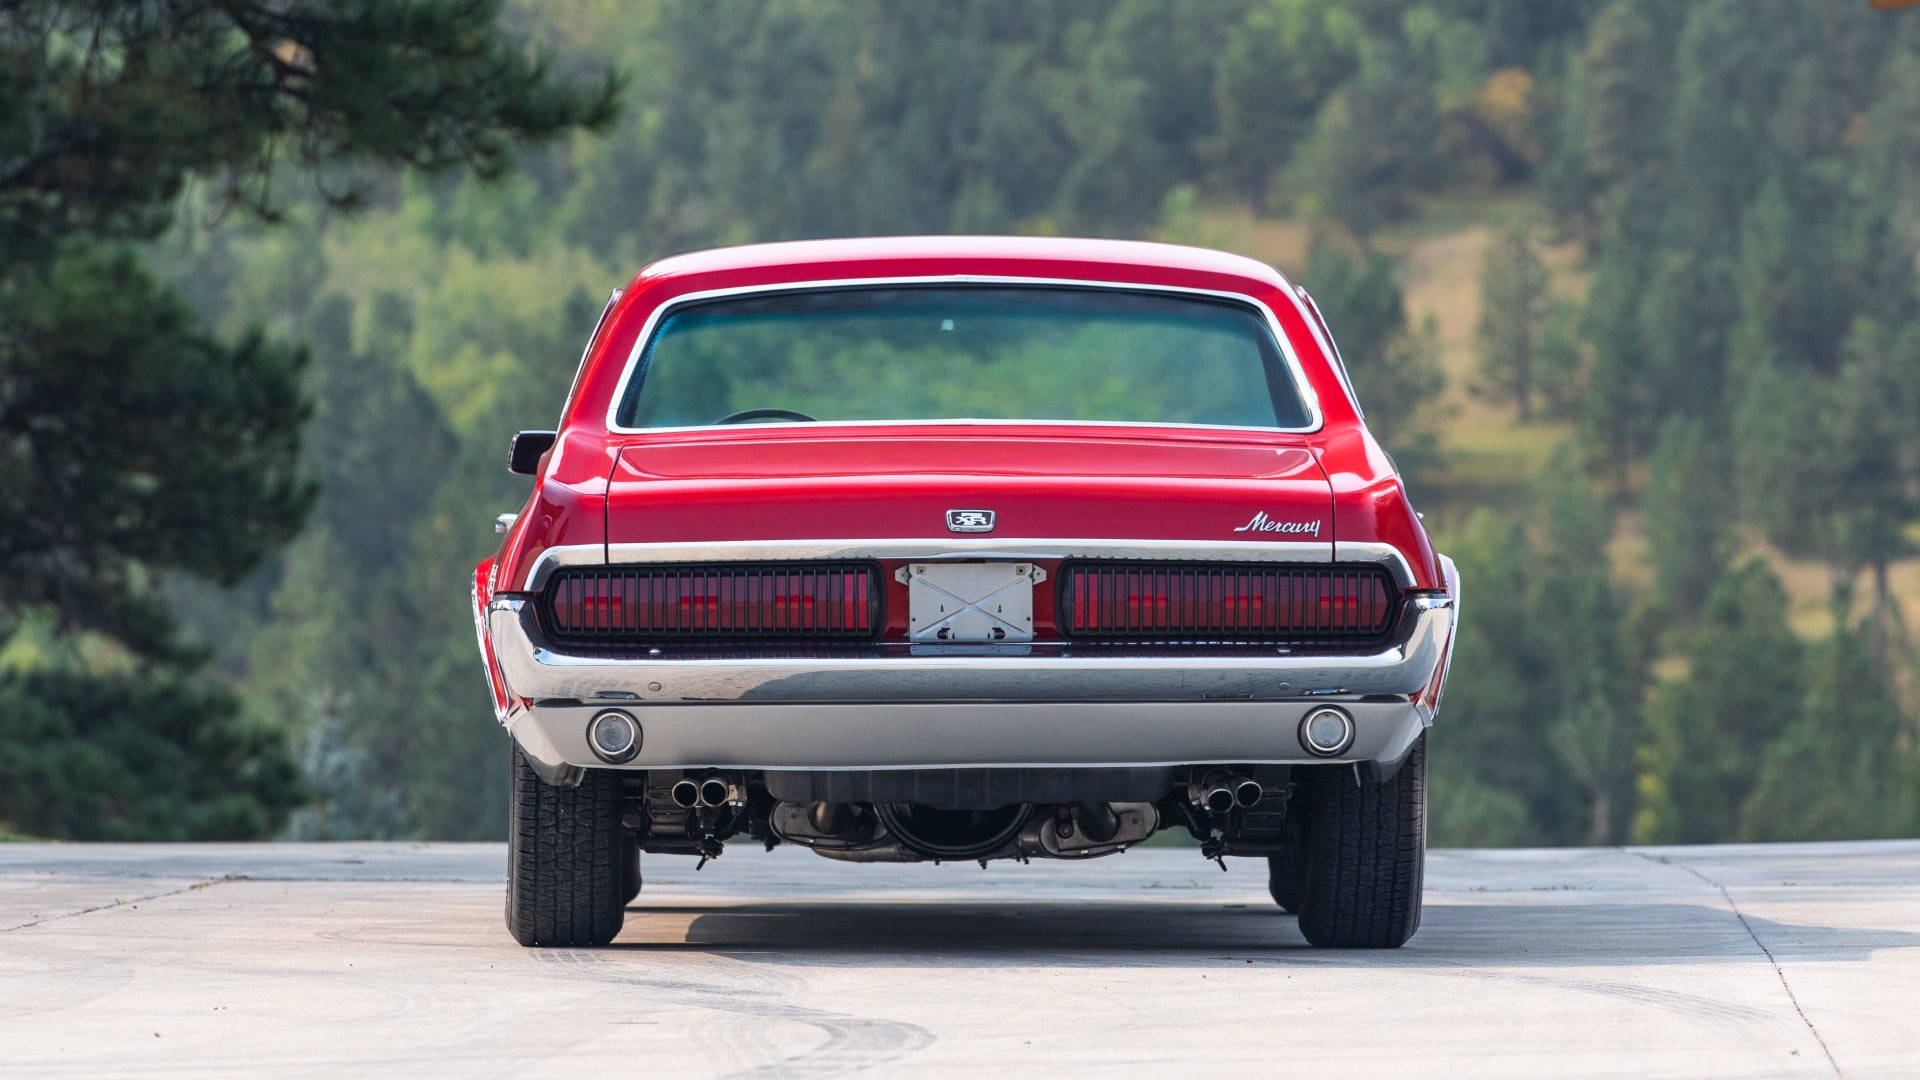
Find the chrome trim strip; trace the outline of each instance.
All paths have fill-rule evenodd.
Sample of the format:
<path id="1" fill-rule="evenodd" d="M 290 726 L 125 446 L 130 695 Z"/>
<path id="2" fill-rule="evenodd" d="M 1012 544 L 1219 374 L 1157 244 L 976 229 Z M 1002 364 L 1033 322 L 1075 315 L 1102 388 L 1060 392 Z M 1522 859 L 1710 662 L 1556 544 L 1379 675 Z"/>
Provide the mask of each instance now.
<path id="1" fill-rule="evenodd" d="M 659 323 L 669 311 L 688 304 L 747 295 L 898 285 L 1003 285 L 1102 289 L 1210 297 L 1248 305 L 1263 316 L 1280 350 L 1310 420 L 1306 427 L 1240 427 L 1228 425 L 1158 424 L 1117 421 L 1074 421 L 1037 418 L 978 422 L 1014 425 L 1107 426 L 1193 428 L 1245 431 L 1262 434 L 1301 434 L 1319 431 L 1324 419 L 1315 387 L 1308 379 L 1291 340 L 1268 305 L 1244 293 L 1122 281 L 959 274 L 793 281 L 704 291 L 673 297 L 650 312 L 625 364 L 606 415 L 607 431 L 616 434 L 650 434 L 714 430 L 714 426 L 638 428 L 620 426 L 615 418 Z M 949 422 L 936 417 L 885 421 L 853 422 L 874 425 L 920 425 Z M 793 423 L 758 424 L 755 429 L 818 428 L 821 423 Z M 1299 311 L 1299 302 L 1283 276 L 1280 288 Z"/>
<path id="2" fill-rule="evenodd" d="M 992 703 L 824 705 L 660 705 L 628 708 L 645 731 L 640 754 L 622 768 L 707 767 L 828 770 L 981 767 L 1143 767 L 1223 761 L 1265 764 L 1398 761 L 1425 726 L 1419 713 L 1407 700 L 1340 702 L 1355 718 L 1355 742 L 1335 759 L 1310 756 L 1299 743 L 1299 720 L 1328 699 L 1302 702 L 1214 702 L 1203 705 L 1067 702 L 1013 705 Z M 526 753 L 548 766 L 606 767 L 586 745 L 586 724 L 604 705 L 539 705 L 512 718 L 509 730 Z"/>
<path id="3" fill-rule="evenodd" d="M 1394 576 L 1397 584 L 1403 588 L 1412 588 L 1416 583 L 1410 564 L 1403 553 L 1395 545 L 1379 542 L 1349 542 L 1335 539 L 1333 561 L 1351 563 L 1381 563 L 1386 565 Z"/>
<path id="4" fill-rule="evenodd" d="M 715 659 L 613 659 L 564 653 L 545 641 L 533 603 L 521 596 L 497 597 L 488 608 L 488 621 L 496 657 L 512 695 L 523 698 L 591 700 L 609 692 L 637 705 L 660 703 L 1047 702 L 1204 702 L 1211 698 L 1289 700 L 1315 695 L 1413 695 L 1427 686 L 1441 662 L 1452 622 L 1450 596 L 1412 596 L 1396 641 L 1382 651 L 1359 655 L 1276 655 L 1268 657 L 1158 657 L 969 655 Z"/>
<path id="5" fill-rule="evenodd" d="M 609 564 L 723 560 L 903 559 L 1023 561 L 1064 558 L 1205 559 L 1263 562 L 1325 562 L 1330 556 L 1331 543 L 1291 541 L 1132 540 L 978 537 L 839 540 L 722 541 L 706 543 L 644 543 L 607 545 Z"/>
<path id="6" fill-rule="evenodd" d="M 526 580 L 521 590 L 506 590 L 535 592 L 540 590 L 554 571 L 564 566 L 591 565 L 605 565 L 607 545 L 596 543 L 592 544 L 554 546 L 543 551 L 527 574 Z"/>

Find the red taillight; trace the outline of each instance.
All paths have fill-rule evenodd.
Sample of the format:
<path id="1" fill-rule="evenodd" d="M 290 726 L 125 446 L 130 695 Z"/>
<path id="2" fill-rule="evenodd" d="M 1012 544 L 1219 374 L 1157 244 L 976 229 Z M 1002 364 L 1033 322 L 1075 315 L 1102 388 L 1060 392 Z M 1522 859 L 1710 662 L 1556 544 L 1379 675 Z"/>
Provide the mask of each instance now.
<path id="1" fill-rule="evenodd" d="M 1241 639 L 1286 639 L 1304 636 L 1374 636 L 1385 632 L 1392 618 L 1393 584 L 1379 570 L 1203 565 L 1082 565 L 1068 567 L 1061 587 L 1065 632 L 1070 636 L 1109 638 L 1169 637 Z"/>
<path id="2" fill-rule="evenodd" d="M 833 565 L 797 567 L 709 567 L 619 568 L 561 571 L 547 588 L 548 608 L 554 633 L 569 638 L 703 638 L 870 637 L 878 624 L 879 591 L 872 566 Z"/>

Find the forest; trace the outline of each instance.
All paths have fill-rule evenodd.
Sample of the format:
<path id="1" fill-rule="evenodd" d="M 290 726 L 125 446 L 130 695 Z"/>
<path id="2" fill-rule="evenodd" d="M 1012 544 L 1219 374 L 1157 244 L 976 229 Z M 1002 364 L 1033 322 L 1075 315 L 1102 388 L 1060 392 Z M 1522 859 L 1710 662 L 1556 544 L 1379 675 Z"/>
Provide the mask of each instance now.
<path id="1" fill-rule="evenodd" d="M 278 397 L 253 401 L 209 365 L 200 390 L 263 418 L 244 440 L 274 476 L 189 504 L 212 515 L 245 498 L 259 528 L 230 544 L 104 555 L 71 589 L 0 587 L 0 835 L 88 838 L 499 838 L 505 829 L 505 750 L 475 658 L 465 580 L 527 488 L 503 469 L 511 432 L 549 426 L 606 295 L 652 258 L 718 244 L 856 234 L 1015 233 L 1149 238 L 1236 250 L 1270 262 L 1315 293 L 1369 413 L 1464 582 L 1463 635 L 1433 746 L 1433 844 L 1483 846 L 1751 841 L 1915 835 L 1920 826 L 1920 12 L 1801 0 L 952 0 L 516 0 L 449 5 L 498 28 L 500 68 L 540 74 L 465 112 L 475 140 L 387 144 L 404 115 L 365 123 L 349 191 L 330 158 L 267 154 L 237 187 L 229 164 L 185 162 L 186 183 L 147 199 L 157 217 L 88 256 L 94 277 L 0 276 L 0 328 L 29 311 L 138 300 L 112 281 L 146 282 L 206 356 L 280 370 Z M 22 480 L 28 377 L 0 329 L 0 517 L 51 496 Z M 35 574 L 14 534 L 0 525 L 0 567 Z M 17 244 L 16 213 L 0 173 L 0 228 Z"/>

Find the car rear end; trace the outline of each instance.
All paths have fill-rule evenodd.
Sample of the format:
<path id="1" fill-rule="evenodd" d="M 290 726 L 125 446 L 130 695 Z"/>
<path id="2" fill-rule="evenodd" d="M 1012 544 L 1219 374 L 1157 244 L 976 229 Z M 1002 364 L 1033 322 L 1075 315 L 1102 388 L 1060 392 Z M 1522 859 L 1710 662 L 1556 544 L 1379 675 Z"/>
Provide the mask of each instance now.
<path id="1" fill-rule="evenodd" d="M 700 265 L 639 280 L 626 337 L 603 326 L 536 494 L 475 586 L 477 624 L 499 715 L 516 742 L 516 766 L 542 788 L 609 806 L 622 846 L 712 858 L 734 837 L 803 845 L 834 858 L 870 861 L 1102 856 L 1170 827 L 1191 833 L 1209 857 L 1267 857 L 1276 897 L 1320 944 L 1399 944 L 1418 922 L 1418 886 L 1392 858 L 1379 889 L 1399 913 L 1381 933 L 1346 931 L 1353 888 L 1309 871 L 1311 851 L 1352 830 L 1343 783 L 1399 806 L 1424 778 L 1424 734 L 1439 709 L 1459 589 L 1449 564 L 1432 552 L 1389 464 L 1365 431 L 1323 331 L 1284 280 L 1205 253 L 1140 265 L 1137 245 L 1010 245 L 1026 258 L 993 274 L 966 244 L 930 260 L 895 251 L 919 273 L 850 279 L 848 265 Z M 1097 389 L 1115 346 L 1167 352 L 1138 382 L 1160 405 Z M 929 380 L 988 416 L 894 415 Z M 1096 418 L 1024 415 L 1033 401 L 1084 405 Z M 1032 372 L 1037 343 L 1057 345 L 1059 373 Z M 801 348 L 810 325 L 833 327 L 832 347 Z M 1090 326 L 1049 324 L 1050 305 L 1068 308 Z M 1232 387 L 1234 349 L 1246 353 L 1247 386 Z M 766 342 L 787 343 L 791 354 L 769 368 Z M 544 940 L 527 915 L 514 932 L 532 944 Z M 647 380 L 676 394 L 649 403 Z M 847 385 L 850 405 L 822 392 Z"/>

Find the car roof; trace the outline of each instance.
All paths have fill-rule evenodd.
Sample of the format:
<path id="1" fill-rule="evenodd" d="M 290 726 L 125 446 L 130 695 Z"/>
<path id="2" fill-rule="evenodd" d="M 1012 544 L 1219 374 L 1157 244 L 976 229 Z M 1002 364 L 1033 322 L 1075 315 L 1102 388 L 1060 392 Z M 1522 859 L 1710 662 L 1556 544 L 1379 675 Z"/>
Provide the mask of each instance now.
<path id="1" fill-rule="evenodd" d="M 1286 288 L 1286 280 L 1272 267 L 1247 257 L 1192 246 L 1123 240 L 1012 236 L 901 236 L 813 240 L 743 245 L 668 256 L 643 268 L 632 281 L 636 287 L 659 279 L 752 272 L 796 281 L 881 276 L 931 276 L 973 273 L 1056 277 L 1066 270 L 1093 280 L 1152 281 L 1196 274 L 1237 278 L 1251 285 Z"/>

